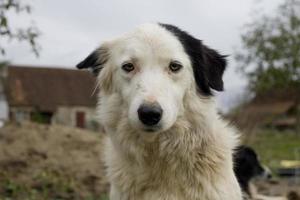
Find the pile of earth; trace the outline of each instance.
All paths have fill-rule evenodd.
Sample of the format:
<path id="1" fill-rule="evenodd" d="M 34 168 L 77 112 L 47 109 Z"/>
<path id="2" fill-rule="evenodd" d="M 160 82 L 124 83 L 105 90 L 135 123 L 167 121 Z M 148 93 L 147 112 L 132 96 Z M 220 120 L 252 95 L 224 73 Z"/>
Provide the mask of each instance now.
<path id="1" fill-rule="evenodd" d="M 104 178 L 104 167 L 101 158 L 102 140 L 103 134 L 80 129 L 56 125 L 43 125 L 31 123 L 24 123 L 22 124 L 9 124 L 0 129 L 0 199 L 13 199 L 32 200 L 49 199 L 95 200 L 106 199 L 107 184 Z"/>

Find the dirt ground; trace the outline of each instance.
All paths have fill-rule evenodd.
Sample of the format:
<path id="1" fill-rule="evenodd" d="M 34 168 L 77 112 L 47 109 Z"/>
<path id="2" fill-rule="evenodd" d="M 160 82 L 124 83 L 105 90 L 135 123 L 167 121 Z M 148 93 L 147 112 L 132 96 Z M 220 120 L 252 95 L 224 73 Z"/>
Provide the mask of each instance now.
<path id="1" fill-rule="evenodd" d="M 55 125 L 51 126 L 29 123 L 25 123 L 21 125 L 11 124 L 0 129 L 0 199 L 20 199 L 25 200 L 21 196 L 28 196 L 28 199 L 87 199 L 91 200 L 98 199 L 102 199 L 107 188 L 106 181 L 103 179 L 104 167 L 101 161 L 101 134 L 79 129 Z"/>
<path id="2" fill-rule="evenodd" d="M 270 180 L 258 180 L 254 181 L 254 183 L 256 187 L 258 193 L 261 194 L 269 196 L 288 196 L 288 194 L 292 192 L 292 191 L 297 193 L 299 196 L 300 192 L 300 179 L 298 180 L 294 178 L 273 178 Z"/>
<path id="3" fill-rule="evenodd" d="M 103 200 L 107 200 L 106 192 L 108 187 L 107 182 L 104 178 L 104 167 L 101 160 L 102 142 L 103 134 L 79 129 L 55 125 L 49 126 L 30 123 L 25 123 L 20 125 L 10 124 L 0 129 L 0 200 Z M 257 188 L 259 193 L 267 195 L 275 196 L 279 195 L 284 196 L 292 190 L 297 191 L 300 195 L 300 183 L 296 185 L 294 180 L 281 179 L 277 179 L 269 182 L 262 181 L 256 182 Z"/>

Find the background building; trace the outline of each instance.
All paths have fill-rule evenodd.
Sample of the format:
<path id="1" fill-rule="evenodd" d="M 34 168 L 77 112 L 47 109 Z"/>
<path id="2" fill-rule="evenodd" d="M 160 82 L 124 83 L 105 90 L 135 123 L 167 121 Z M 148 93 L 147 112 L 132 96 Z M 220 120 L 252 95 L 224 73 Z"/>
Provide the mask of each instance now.
<path id="1" fill-rule="evenodd" d="M 9 109 L 9 116 L 10 120 L 20 122 L 26 120 L 34 121 L 42 123 L 61 124 L 67 125 L 75 127 L 95 129 L 97 127 L 95 111 L 96 99 L 95 95 L 92 94 L 95 87 L 95 79 L 92 75 L 85 71 L 55 68 L 19 66 L 7 66 L 7 76 L 5 82 L 6 94 L 6 98 Z"/>

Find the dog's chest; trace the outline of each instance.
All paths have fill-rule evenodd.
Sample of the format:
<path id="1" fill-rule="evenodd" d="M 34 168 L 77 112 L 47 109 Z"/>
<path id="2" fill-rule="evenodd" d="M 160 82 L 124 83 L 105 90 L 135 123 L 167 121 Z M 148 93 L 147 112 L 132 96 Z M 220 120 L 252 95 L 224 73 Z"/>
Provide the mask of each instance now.
<path id="1" fill-rule="evenodd" d="M 112 200 L 184 200 L 188 199 L 195 200 L 241 200 L 240 191 L 232 170 L 225 157 L 226 155 L 210 150 L 210 155 L 207 147 L 205 152 L 196 148 L 190 149 L 183 149 L 178 145 L 169 152 L 170 146 L 154 146 L 148 149 L 146 153 L 138 149 L 134 149 L 133 154 L 125 154 L 120 149 L 112 148 L 114 146 L 110 145 L 108 154 L 109 156 L 107 161 L 108 169 L 108 174 L 113 190 L 112 194 L 123 198 L 112 198 Z"/>
<path id="2" fill-rule="evenodd" d="M 152 163 L 146 163 L 146 165 L 132 164 L 128 165 L 124 163 L 119 169 L 114 169 L 115 175 L 118 174 L 112 182 L 117 186 L 121 193 L 131 195 L 127 199 L 152 200 L 176 200 L 191 199 L 195 200 L 199 199 L 215 199 L 213 200 L 221 199 L 217 190 L 217 189 L 200 170 L 196 164 L 193 165 L 184 159 L 176 163 L 172 163 L 172 160 L 167 160 L 163 159 L 161 160 L 152 160 Z"/>

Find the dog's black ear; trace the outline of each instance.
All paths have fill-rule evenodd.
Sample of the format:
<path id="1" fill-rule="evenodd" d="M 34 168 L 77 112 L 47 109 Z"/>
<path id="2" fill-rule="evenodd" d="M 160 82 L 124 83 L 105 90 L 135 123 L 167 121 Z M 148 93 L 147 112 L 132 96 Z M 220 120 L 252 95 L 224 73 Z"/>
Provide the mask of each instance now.
<path id="1" fill-rule="evenodd" d="M 196 45 L 191 49 L 193 50 L 188 51 L 191 59 L 194 73 L 195 80 L 197 84 L 199 91 L 200 92 L 205 95 L 213 95 L 211 89 L 218 91 L 224 91 L 224 86 L 222 77 L 226 67 L 226 61 L 225 56 L 221 55 L 216 51 L 202 44 L 201 40 L 195 40 Z"/>
<path id="2" fill-rule="evenodd" d="M 78 64 L 75 66 L 79 69 L 87 69 L 91 71 L 94 75 L 98 75 L 103 67 L 103 66 L 107 61 L 109 56 L 108 53 L 108 49 L 103 47 L 101 47 L 95 50 L 91 53 L 82 61 Z"/>
<path id="3" fill-rule="evenodd" d="M 221 55 L 216 51 L 204 45 L 202 45 L 202 49 L 204 69 L 205 75 L 206 77 L 208 82 L 208 86 L 213 89 L 218 91 L 222 91 L 224 90 L 224 86 L 222 77 L 226 67 L 227 62 L 226 61 L 226 56 L 222 55 Z"/>
<path id="4" fill-rule="evenodd" d="M 193 68 L 194 76 L 197 86 L 199 92 L 205 95 L 212 95 L 211 89 L 219 91 L 223 91 L 223 82 L 222 78 L 226 65 L 226 61 L 225 56 L 220 55 L 218 52 L 202 44 L 202 41 L 192 36 L 191 35 L 175 26 L 168 24 L 159 24 L 163 27 L 175 35 L 179 40 L 182 44 L 191 61 L 192 66 Z"/>

